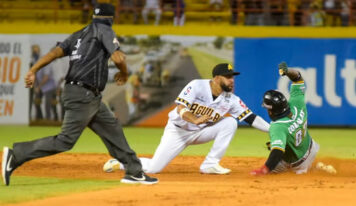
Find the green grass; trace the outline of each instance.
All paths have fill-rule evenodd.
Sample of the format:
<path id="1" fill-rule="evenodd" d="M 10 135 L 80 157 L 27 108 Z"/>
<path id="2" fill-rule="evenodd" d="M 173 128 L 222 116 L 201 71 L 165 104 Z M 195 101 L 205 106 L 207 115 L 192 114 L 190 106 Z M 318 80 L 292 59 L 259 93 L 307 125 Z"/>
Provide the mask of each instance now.
<path id="1" fill-rule="evenodd" d="M 57 196 L 69 193 L 103 189 L 119 186 L 118 181 L 92 180 L 80 180 L 49 178 L 40 178 L 13 176 L 11 187 L 0 186 L 0 204 L 5 203 L 21 202 L 44 198 L 51 196 Z M 311 128 L 310 133 L 321 147 L 318 157 L 331 157 L 356 159 L 356 129 L 319 129 Z M 268 139 L 268 135 L 253 128 L 239 128 L 227 151 L 225 156 L 244 156 L 267 157 L 269 153 L 265 147 L 265 143 Z M 60 127 L 39 127 L 17 126 L 0 126 L 0 144 L 1 148 L 6 145 L 11 147 L 13 142 L 27 141 L 56 134 L 60 131 Z M 160 141 L 161 136 L 163 132 L 163 128 L 140 128 L 126 127 L 124 131 L 130 146 L 135 150 L 137 154 L 153 154 Z M 75 153 L 107 153 L 106 149 L 99 137 L 90 130 L 86 129 L 72 150 L 68 152 Z M 211 148 L 212 142 L 205 144 L 190 146 L 183 151 L 181 155 L 192 155 L 205 156 Z"/>
<path id="2" fill-rule="evenodd" d="M 103 180 L 99 181 L 95 180 L 88 180 L 68 179 L 46 178 L 39 178 L 27 177 L 13 176 L 12 179 L 13 183 L 9 187 L 5 186 L 0 186 L 0 205 L 5 203 L 9 203 L 24 202 L 38 199 L 42 199 L 54 196 L 59 196 L 68 193 L 74 193 L 78 192 L 99 190 L 104 189 L 116 187 L 120 185 L 119 181 L 107 180 Z"/>
<path id="3" fill-rule="evenodd" d="M 356 158 L 356 129 L 317 129 L 313 128 L 309 130 L 312 137 L 321 145 L 319 156 L 327 156 L 343 158 Z M 268 135 L 253 128 L 239 128 L 226 153 L 226 156 L 250 156 L 263 157 L 268 155 L 268 152 L 265 148 L 265 143 L 268 139 Z M 17 126 L 0 126 L 0 150 L 4 145 L 11 146 L 13 142 L 26 141 L 48 136 L 56 134 L 60 131 L 60 127 L 39 127 Z M 163 128 L 143 128 L 125 127 L 124 131 L 130 146 L 139 154 L 153 154 L 160 141 L 161 136 L 163 133 Z M 70 152 L 77 153 L 107 153 L 105 146 L 97 135 L 90 130 L 86 129 L 74 147 Z M 206 144 L 189 146 L 181 155 L 199 155 L 203 156 L 207 154 L 212 144 L 212 142 Z"/>
<path id="4" fill-rule="evenodd" d="M 224 59 L 222 59 L 218 57 L 205 53 L 193 48 L 189 48 L 188 50 L 189 54 L 192 58 L 193 62 L 202 78 L 206 79 L 210 79 L 211 77 L 211 73 L 212 69 L 215 65 L 219 63 L 225 62 L 227 61 Z M 226 62 L 228 63 L 232 64 L 232 62 Z"/>

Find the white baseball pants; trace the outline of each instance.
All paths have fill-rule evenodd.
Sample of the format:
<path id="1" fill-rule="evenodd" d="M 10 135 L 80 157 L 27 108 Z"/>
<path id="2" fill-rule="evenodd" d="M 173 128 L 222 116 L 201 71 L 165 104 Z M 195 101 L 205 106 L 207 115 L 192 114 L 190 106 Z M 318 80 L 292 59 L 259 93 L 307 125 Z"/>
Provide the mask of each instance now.
<path id="1" fill-rule="evenodd" d="M 312 144 L 313 144 L 310 150 L 310 152 L 307 158 L 299 165 L 295 167 L 292 167 L 290 163 L 284 162 L 286 161 L 281 160 L 276 167 L 272 172 L 274 173 L 278 173 L 285 172 L 289 170 L 291 170 L 297 174 L 302 174 L 307 173 L 308 169 L 310 169 L 315 159 L 316 155 L 319 150 L 320 146 L 312 139 Z"/>
<path id="2" fill-rule="evenodd" d="M 172 122 L 168 121 L 159 145 L 152 159 L 148 158 L 140 158 L 142 165 L 144 171 L 148 173 L 159 173 L 164 167 L 187 147 L 187 146 L 195 144 L 202 144 L 214 140 L 213 146 L 200 167 L 201 170 L 214 166 L 221 160 L 234 135 L 237 128 L 237 120 L 231 117 L 227 117 L 212 125 L 196 131 L 188 131 L 175 126 Z"/>

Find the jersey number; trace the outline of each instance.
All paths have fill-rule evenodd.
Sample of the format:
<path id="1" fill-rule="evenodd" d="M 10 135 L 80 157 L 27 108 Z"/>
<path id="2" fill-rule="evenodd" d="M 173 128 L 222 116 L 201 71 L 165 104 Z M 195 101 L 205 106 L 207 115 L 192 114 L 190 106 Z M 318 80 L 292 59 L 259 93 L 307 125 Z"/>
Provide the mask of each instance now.
<path id="1" fill-rule="evenodd" d="M 300 145 L 302 141 L 306 134 L 307 128 L 307 122 L 305 122 L 303 126 L 303 129 L 298 130 L 295 135 L 295 145 L 298 146 Z"/>
<path id="2" fill-rule="evenodd" d="M 80 47 L 81 43 L 81 39 L 77 39 L 77 43 L 74 47 L 77 49 L 72 51 L 72 55 L 77 55 L 79 47 Z"/>

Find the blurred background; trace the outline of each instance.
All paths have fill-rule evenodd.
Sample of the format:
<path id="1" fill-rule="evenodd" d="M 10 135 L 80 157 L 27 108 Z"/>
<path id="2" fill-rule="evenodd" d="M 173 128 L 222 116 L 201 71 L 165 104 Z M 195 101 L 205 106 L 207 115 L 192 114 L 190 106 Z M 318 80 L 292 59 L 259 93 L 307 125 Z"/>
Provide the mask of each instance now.
<path id="1" fill-rule="evenodd" d="M 111 3 L 116 6 L 116 24 L 135 24 L 178 25 L 215 22 L 219 24 L 246 25 L 257 25 L 264 26 L 268 25 L 287 26 L 352 26 L 355 24 L 356 4 L 356 0 L 0 0 L 0 21 L 3 22 L 42 22 L 61 23 L 65 22 L 74 23 L 87 23 L 91 20 L 92 9 L 95 4 L 99 2 Z"/>
<path id="2" fill-rule="evenodd" d="M 256 113 L 269 120 L 267 113 L 261 106 L 263 92 L 270 89 L 277 89 L 288 95 L 289 80 L 278 76 L 277 65 L 284 60 L 290 67 L 300 70 L 307 83 L 306 98 L 309 114 L 309 125 L 325 127 L 356 127 L 356 43 L 356 0 L 0 0 L 0 124 L 51 125 L 60 125 L 64 114 L 60 97 L 63 87 L 63 80 L 68 69 L 68 58 L 63 58 L 55 61 L 37 74 L 37 83 L 33 89 L 25 89 L 22 79 L 29 68 L 43 55 L 74 32 L 91 22 L 92 10 L 96 3 L 112 3 L 116 9 L 115 23 L 113 27 L 121 44 L 121 50 L 126 53 L 130 76 L 126 85 L 118 87 L 113 83 L 113 75 L 118 71 L 113 64 L 109 61 L 109 81 L 103 93 L 103 100 L 119 119 L 123 125 L 163 127 L 168 119 L 168 112 L 174 108 L 174 101 L 181 90 L 191 79 L 202 78 L 211 78 L 211 70 L 216 64 L 224 62 L 233 64 L 236 70 L 242 73 L 236 78 L 235 93 Z"/>

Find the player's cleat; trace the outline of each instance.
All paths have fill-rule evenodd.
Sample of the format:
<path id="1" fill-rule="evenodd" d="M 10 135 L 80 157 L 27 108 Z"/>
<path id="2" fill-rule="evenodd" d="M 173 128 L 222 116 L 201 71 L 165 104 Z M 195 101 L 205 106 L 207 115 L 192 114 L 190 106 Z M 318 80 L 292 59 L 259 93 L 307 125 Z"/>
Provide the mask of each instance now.
<path id="1" fill-rule="evenodd" d="M 218 164 L 215 165 L 215 166 L 203 169 L 200 170 L 201 173 L 206 174 L 228 174 L 232 171 L 230 169 L 226 168 L 224 168 Z"/>
<path id="2" fill-rule="evenodd" d="M 139 174 L 132 176 L 134 175 L 125 175 L 125 176 L 121 181 L 121 183 L 132 184 L 143 184 L 150 185 L 158 183 L 158 179 L 156 178 L 150 177 L 143 172 L 140 172 Z"/>
<path id="3" fill-rule="evenodd" d="M 13 151 L 7 147 L 4 147 L 3 149 L 2 166 L 2 175 L 4 184 L 7 186 L 10 184 L 10 177 L 12 173 L 16 168 L 17 167 L 15 161 Z"/>
<path id="4" fill-rule="evenodd" d="M 103 169 L 104 171 L 110 173 L 108 172 L 113 172 L 117 170 L 124 170 L 124 165 L 122 163 L 115 159 L 111 159 L 109 160 L 104 164 Z"/>

